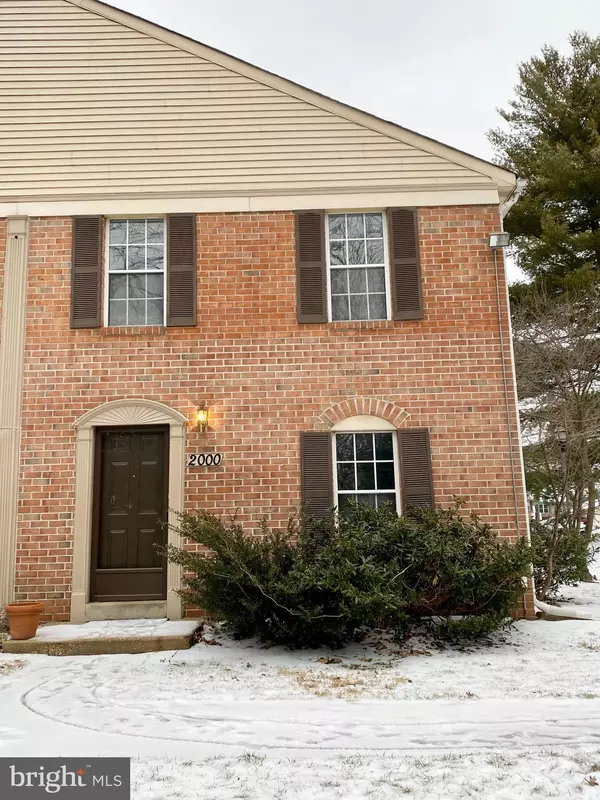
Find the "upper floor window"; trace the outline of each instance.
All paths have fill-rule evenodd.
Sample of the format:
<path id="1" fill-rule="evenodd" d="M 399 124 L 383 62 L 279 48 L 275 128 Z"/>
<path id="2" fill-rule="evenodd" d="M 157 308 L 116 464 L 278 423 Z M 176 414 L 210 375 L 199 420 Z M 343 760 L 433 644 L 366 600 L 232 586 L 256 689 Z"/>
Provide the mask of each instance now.
<path id="1" fill-rule="evenodd" d="M 382 212 L 327 214 L 327 255 L 330 291 L 330 319 L 335 320 L 383 320 L 388 318 L 388 313 L 384 216 Z"/>
<path id="2" fill-rule="evenodd" d="M 114 326 L 165 325 L 165 221 L 161 218 L 144 219 L 110 219 L 108 227 L 107 266 L 108 270 L 107 325 Z"/>
<path id="3" fill-rule="evenodd" d="M 420 262 L 417 208 L 393 207 L 385 210 L 373 211 L 338 212 L 315 209 L 296 211 L 296 276 L 297 320 L 301 324 L 324 323 L 329 321 L 398 320 L 421 320 L 424 315 Z"/>

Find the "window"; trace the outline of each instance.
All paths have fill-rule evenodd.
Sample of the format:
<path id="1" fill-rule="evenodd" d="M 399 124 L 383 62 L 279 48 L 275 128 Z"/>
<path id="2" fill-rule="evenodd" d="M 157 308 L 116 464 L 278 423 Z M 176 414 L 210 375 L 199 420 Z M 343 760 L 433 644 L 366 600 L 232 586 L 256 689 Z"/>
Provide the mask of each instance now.
<path id="1" fill-rule="evenodd" d="M 373 213 L 327 214 L 327 229 L 328 235 L 327 252 L 331 302 L 331 320 L 387 320 L 388 312 L 386 285 L 384 214 L 380 212 Z"/>
<path id="2" fill-rule="evenodd" d="M 335 433 L 334 438 L 335 487 L 338 507 L 341 511 L 349 501 L 366 502 L 375 507 L 380 507 L 386 502 L 390 502 L 395 508 L 399 508 L 397 497 L 397 480 L 395 435 L 391 432 L 379 432 L 375 433 Z"/>
<path id="3" fill-rule="evenodd" d="M 108 227 L 108 298 L 107 321 L 109 326 L 164 325 L 165 263 L 165 219 L 110 219 Z"/>
<path id="4" fill-rule="evenodd" d="M 538 506 L 540 514 L 546 515 L 550 514 L 550 503 L 547 501 L 539 501 Z"/>

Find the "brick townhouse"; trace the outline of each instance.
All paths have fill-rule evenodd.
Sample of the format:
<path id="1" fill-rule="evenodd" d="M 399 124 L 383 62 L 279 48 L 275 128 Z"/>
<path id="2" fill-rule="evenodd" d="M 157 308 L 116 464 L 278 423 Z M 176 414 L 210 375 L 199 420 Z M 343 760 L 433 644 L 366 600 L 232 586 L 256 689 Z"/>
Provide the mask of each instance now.
<path id="1" fill-rule="evenodd" d="M 160 523 L 185 508 L 237 515 L 251 531 L 263 515 L 279 526 L 304 499 L 317 513 L 357 497 L 374 504 L 448 505 L 456 494 L 507 538 L 528 535 L 503 252 L 490 247 L 489 235 L 500 231 L 502 206 L 515 191 L 515 176 L 499 167 L 341 103 L 96 0 L 5 0 L 0 5 L 1 66 L 0 225 L 0 605 L 12 599 L 41 599 L 49 619 L 82 621 L 120 616 L 181 616 L 180 571 L 157 556 L 155 544 L 178 538 Z"/>

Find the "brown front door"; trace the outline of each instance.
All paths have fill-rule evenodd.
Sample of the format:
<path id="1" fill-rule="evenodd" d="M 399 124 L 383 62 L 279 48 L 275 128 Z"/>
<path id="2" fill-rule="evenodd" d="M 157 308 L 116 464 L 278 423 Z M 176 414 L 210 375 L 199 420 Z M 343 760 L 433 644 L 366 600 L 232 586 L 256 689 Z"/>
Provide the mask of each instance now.
<path id="1" fill-rule="evenodd" d="M 166 541 L 168 466 L 168 427 L 146 427 L 142 428 L 98 429 L 96 443 L 95 488 L 95 522 L 92 546 L 91 601 L 124 601 L 162 599 L 166 597 L 166 563 L 164 557 L 157 552 L 156 545 L 164 545 Z"/>

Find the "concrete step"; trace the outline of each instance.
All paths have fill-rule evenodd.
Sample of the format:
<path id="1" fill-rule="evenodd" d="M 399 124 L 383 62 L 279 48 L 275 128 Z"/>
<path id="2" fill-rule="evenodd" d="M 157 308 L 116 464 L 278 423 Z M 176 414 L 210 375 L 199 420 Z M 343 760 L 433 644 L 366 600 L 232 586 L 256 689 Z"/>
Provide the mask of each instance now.
<path id="1" fill-rule="evenodd" d="M 168 650 L 189 649 L 193 642 L 194 634 L 199 627 L 198 620 L 186 620 L 174 621 L 151 619 L 141 620 L 124 620 L 96 621 L 79 624 L 44 625 L 39 628 L 35 637 L 27 640 L 14 640 L 10 638 L 2 643 L 2 652 L 17 654 L 43 654 L 55 656 L 94 655 L 107 654 L 132 654 Z"/>

